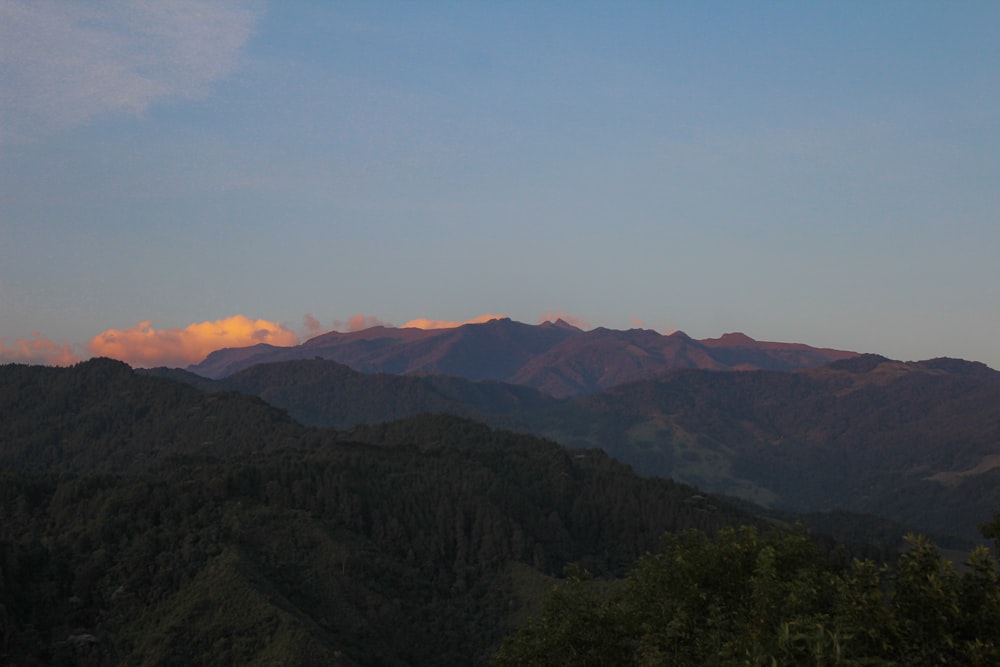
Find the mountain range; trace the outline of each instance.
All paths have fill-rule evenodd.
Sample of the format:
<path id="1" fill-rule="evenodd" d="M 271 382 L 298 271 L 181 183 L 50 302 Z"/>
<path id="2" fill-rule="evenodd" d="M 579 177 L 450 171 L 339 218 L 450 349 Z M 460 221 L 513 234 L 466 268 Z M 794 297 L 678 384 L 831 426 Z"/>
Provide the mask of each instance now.
<path id="1" fill-rule="evenodd" d="M 278 347 L 266 344 L 217 350 L 187 370 L 216 380 L 259 363 L 320 358 L 339 362 L 361 372 L 403 375 L 428 374 L 455 376 L 473 380 L 492 380 L 531 387 L 557 398 L 581 395 L 636 380 L 650 378 L 678 368 L 698 368 L 714 370 L 790 370 L 813 367 L 857 355 L 853 352 L 817 348 L 795 343 L 760 342 L 737 332 L 714 339 L 696 340 L 679 331 L 666 336 L 649 329 L 614 330 L 600 327 L 586 332 L 561 320 L 533 326 L 503 318 L 487 322 L 433 330 L 377 326 L 350 333 L 330 332 L 311 339 L 298 346 Z"/>
<path id="2" fill-rule="evenodd" d="M 319 355 L 264 361 L 272 352 L 302 355 L 303 348 L 251 348 L 214 353 L 218 378 L 170 368 L 136 370 L 110 359 L 93 359 L 69 368 L 0 365 L 0 664 L 283 664 L 327 665 L 487 664 L 505 634 L 520 626 L 562 572 L 588 572 L 602 581 L 622 576 L 668 532 L 685 541 L 691 528 L 714 534 L 736 525 L 764 529 L 804 521 L 825 562 L 837 565 L 856 555 L 892 559 L 908 529 L 957 537 L 944 540 L 960 560 L 1000 505 L 1000 373 L 978 363 L 948 358 L 906 363 L 875 355 L 754 341 L 737 333 L 704 342 L 636 330 L 583 332 L 560 322 L 533 327 L 504 320 L 430 335 L 382 328 L 332 337 L 331 349 L 393 366 L 363 371 Z M 537 358 L 561 359 L 546 375 Z M 512 379 L 533 378 L 548 391 Z"/>
<path id="3" fill-rule="evenodd" d="M 761 343 L 739 333 L 698 342 L 680 333 L 665 336 L 645 330 L 584 332 L 561 321 L 535 326 L 497 319 L 489 323 L 436 331 L 376 327 L 351 334 L 327 334 L 295 348 L 256 347 L 218 351 L 188 371 L 161 369 L 146 372 L 172 377 L 211 391 L 233 390 L 260 397 L 305 424 L 345 428 L 428 413 L 447 413 L 547 438 L 569 447 L 599 448 L 643 474 L 672 478 L 711 492 L 742 498 L 767 507 L 796 512 L 854 511 L 879 515 L 934 533 L 976 538 L 985 507 L 1000 507 L 1000 373 L 982 364 L 954 359 L 901 362 L 879 356 L 783 343 Z M 211 371 L 216 380 L 194 375 Z M 335 356 L 356 366 L 327 359 Z"/>

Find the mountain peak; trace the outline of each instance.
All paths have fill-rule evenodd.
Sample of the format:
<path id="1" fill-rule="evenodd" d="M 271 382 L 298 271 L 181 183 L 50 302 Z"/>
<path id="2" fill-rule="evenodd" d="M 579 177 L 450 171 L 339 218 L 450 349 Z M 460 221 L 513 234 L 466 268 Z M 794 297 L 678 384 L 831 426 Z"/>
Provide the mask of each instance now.
<path id="1" fill-rule="evenodd" d="M 470 322 L 460 326 L 472 327 L 479 326 L 506 326 L 512 324 L 513 320 L 508 317 L 498 317 L 482 322 Z"/>
<path id="2" fill-rule="evenodd" d="M 1000 377 L 999 372 L 980 362 L 944 357 L 915 362 L 915 365 L 928 370 L 941 371 L 957 375 L 962 375 L 994 380 Z"/>
<path id="3" fill-rule="evenodd" d="M 546 328 L 553 328 L 576 332 L 580 332 L 583 330 L 561 318 L 559 318 L 554 322 L 547 320 L 538 326 Z"/>
<path id="4" fill-rule="evenodd" d="M 722 335 L 722 337 L 705 339 L 700 342 L 708 346 L 732 347 L 747 346 L 752 346 L 757 345 L 758 341 L 741 332 L 730 332 Z"/>
<path id="5" fill-rule="evenodd" d="M 723 343 L 730 345 L 745 344 L 751 344 L 757 342 L 755 339 L 741 332 L 730 332 L 722 335 L 718 340 Z"/>

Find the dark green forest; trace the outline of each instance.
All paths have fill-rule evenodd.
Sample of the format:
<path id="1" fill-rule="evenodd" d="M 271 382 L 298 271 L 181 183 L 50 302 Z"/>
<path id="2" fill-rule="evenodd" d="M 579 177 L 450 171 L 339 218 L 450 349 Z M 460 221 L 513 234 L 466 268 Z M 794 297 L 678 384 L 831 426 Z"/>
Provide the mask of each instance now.
<path id="1" fill-rule="evenodd" d="M 902 529 L 847 515 L 829 521 L 858 526 L 849 545 L 671 480 L 640 477 L 599 450 L 569 450 L 548 441 L 451 416 L 427 415 L 340 431 L 303 426 L 258 398 L 231 392 L 207 393 L 169 379 L 139 374 L 119 362 L 97 359 L 64 369 L 12 365 L 0 367 L 0 665 L 275 665 L 636 664 L 941 664 L 995 664 L 999 623 L 997 564 L 982 548 L 972 552 L 967 569 L 953 570 L 925 539 L 914 539 L 897 560 L 895 550 Z M 995 539 L 1000 521 L 985 531 Z"/>
<path id="2" fill-rule="evenodd" d="M 708 507 L 694 489 L 663 480 L 641 478 L 598 451 L 569 452 L 555 444 L 447 416 L 429 416 L 341 433 L 303 427 L 258 399 L 237 394 L 206 394 L 169 380 L 140 376 L 118 362 L 95 360 L 67 369 L 8 366 L 0 369 L 0 572 L 2 654 L 7 664 L 483 664 L 566 564 L 577 563 L 603 576 L 622 576 L 641 554 L 656 547 L 664 532 L 695 528 L 709 531 L 755 518 L 719 500 Z"/>

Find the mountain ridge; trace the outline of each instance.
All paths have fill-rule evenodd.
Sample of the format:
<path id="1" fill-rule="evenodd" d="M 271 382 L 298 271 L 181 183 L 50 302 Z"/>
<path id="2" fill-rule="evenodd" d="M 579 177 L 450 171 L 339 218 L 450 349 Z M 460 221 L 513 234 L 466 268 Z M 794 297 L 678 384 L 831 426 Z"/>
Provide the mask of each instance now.
<path id="1" fill-rule="evenodd" d="M 804 512 L 839 509 L 876 514 L 933 531 L 975 536 L 982 507 L 1000 506 L 1000 373 L 980 363 L 944 358 L 914 362 L 894 361 L 878 355 L 862 355 L 820 367 L 789 372 L 759 370 L 724 374 L 686 368 L 658 378 L 620 385 L 609 390 L 573 399 L 558 413 L 549 415 L 538 431 L 568 446 L 578 447 L 602 443 L 608 453 L 645 473 L 671 477 L 710 491 L 749 498 L 761 504 Z"/>
<path id="2" fill-rule="evenodd" d="M 643 474 L 667 477 L 717 493 L 743 498 L 768 507 L 804 512 L 844 509 L 882 516 L 940 534 L 952 532 L 975 537 L 982 507 L 1000 504 L 1000 373 L 980 363 L 945 357 L 909 363 L 865 353 L 820 366 L 789 371 L 759 370 L 729 371 L 683 368 L 578 396 L 557 398 L 528 386 L 439 375 L 367 375 L 322 359 L 264 364 L 215 381 L 189 376 L 194 383 L 219 382 L 219 387 L 258 395 L 306 423 L 344 428 L 429 411 L 455 414 L 501 427 L 544 437 L 571 448 L 599 448 Z"/>
<path id="3" fill-rule="evenodd" d="M 420 374 L 452 375 L 472 380 L 493 380 L 532 387 L 557 398 L 584 395 L 630 381 L 651 378 L 678 368 L 701 368 L 715 370 L 790 370 L 813 367 L 856 356 L 857 352 L 809 346 L 805 344 L 757 341 L 743 333 L 729 333 L 717 339 L 696 340 L 680 331 L 665 335 L 649 329 L 614 330 L 601 327 L 586 331 L 561 320 L 532 325 L 501 318 L 486 322 L 432 330 L 377 326 L 355 332 L 332 332 L 314 337 L 297 346 L 282 348 L 264 345 L 216 350 L 186 370 L 205 377 L 219 379 L 260 363 L 318 358 L 336 361 L 363 373 Z"/>

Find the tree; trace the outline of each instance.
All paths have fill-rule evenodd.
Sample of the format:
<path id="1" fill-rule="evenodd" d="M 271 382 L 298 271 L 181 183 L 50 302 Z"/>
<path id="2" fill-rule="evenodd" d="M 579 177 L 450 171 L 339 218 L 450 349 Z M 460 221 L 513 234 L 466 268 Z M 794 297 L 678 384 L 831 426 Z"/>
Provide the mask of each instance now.
<path id="1" fill-rule="evenodd" d="M 803 530 L 762 532 L 748 527 L 721 530 L 713 539 L 697 531 L 667 536 L 662 551 L 644 556 L 622 584 L 601 583 L 575 573 L 546 597 L 540 614 L 506 640 L 496 658 L 496 665 L 538 664 L 707 665 L 1000 665 L 1000 573 L 996 560 L 984 546 L 970 553 L 966 571 L 959 573 L 925 537 L 909 536 L 907 549 L 894 566 L 879 566 L 869 559 L 840 566 L 816 547 Z"/>

